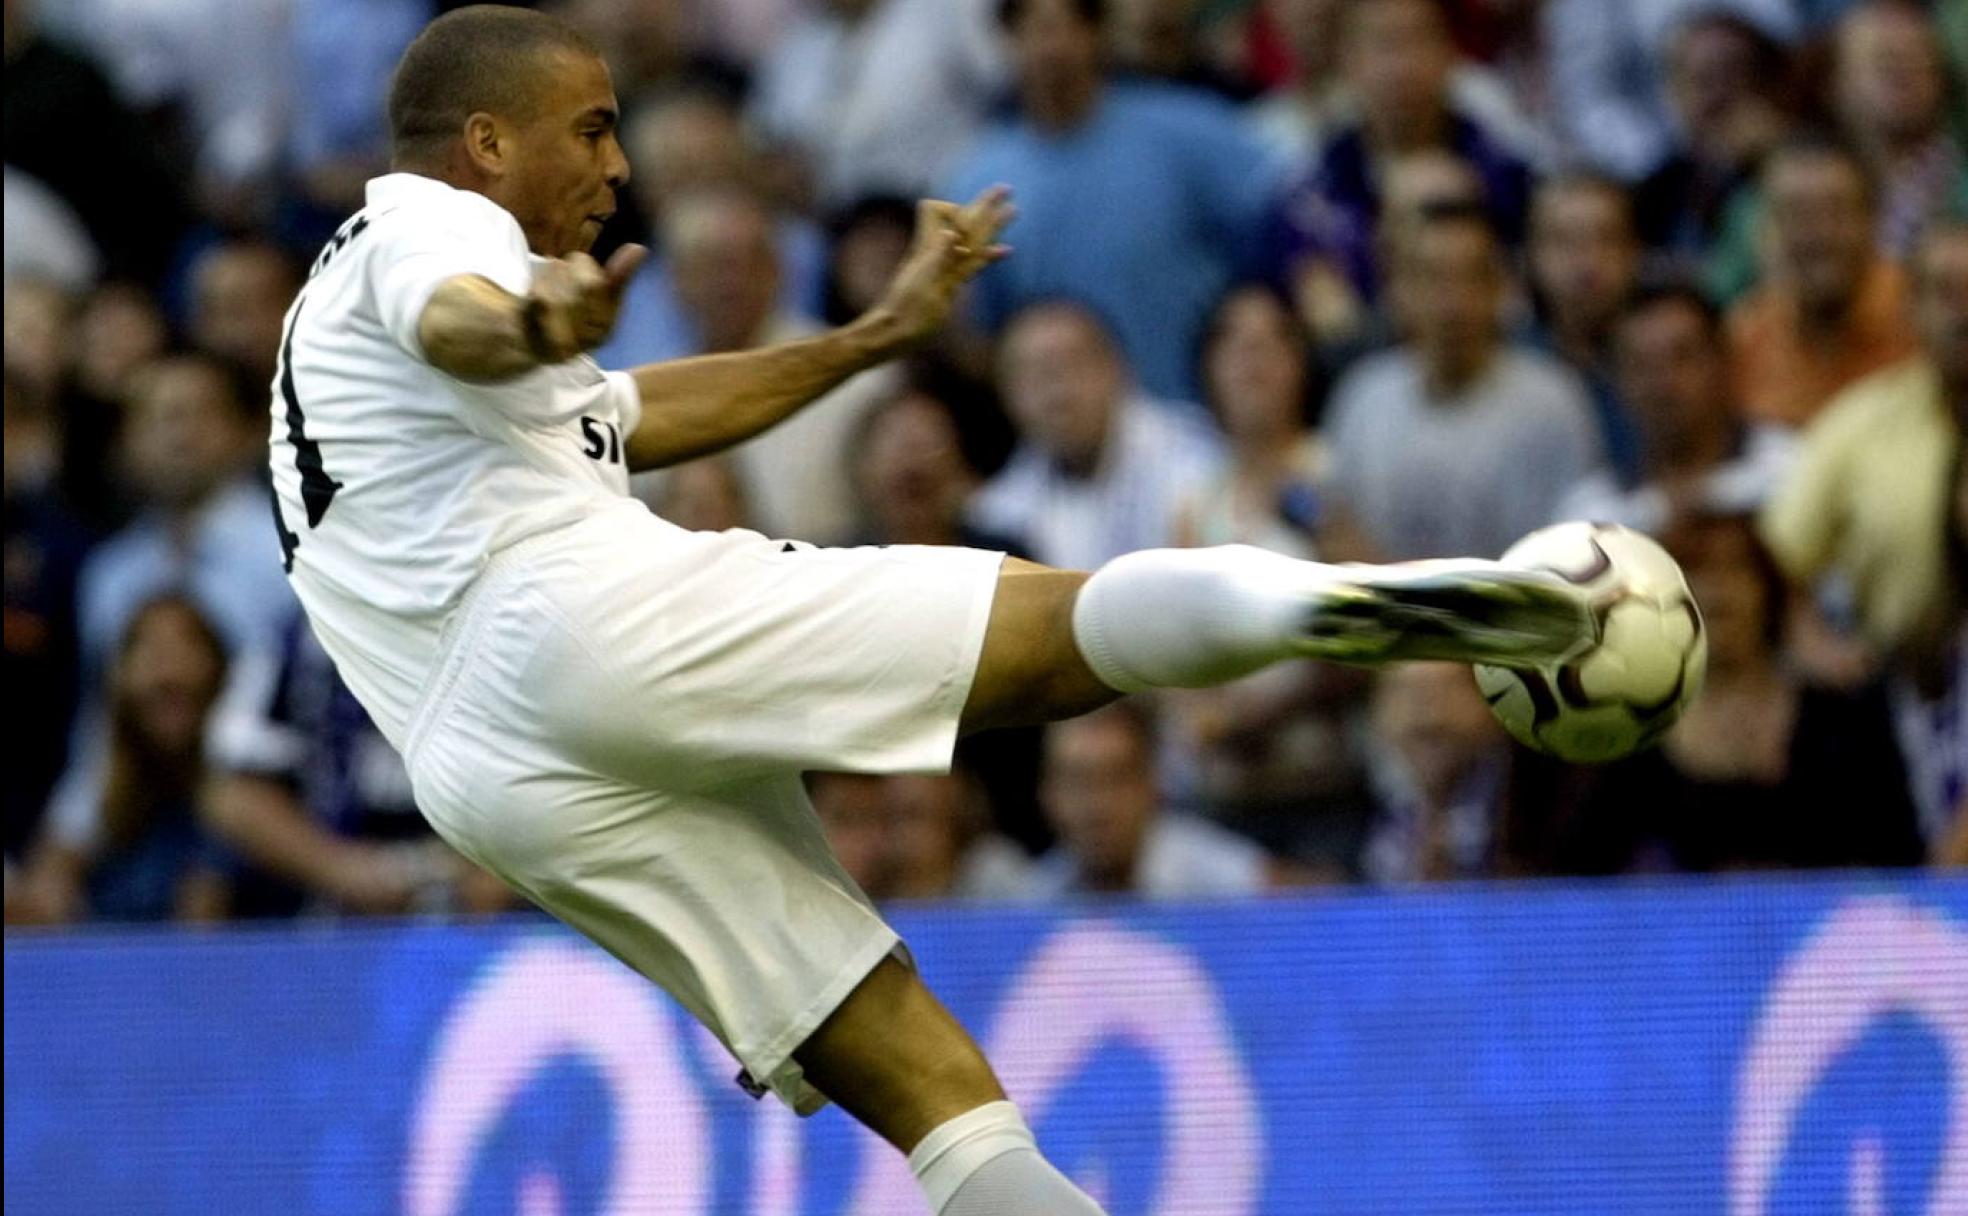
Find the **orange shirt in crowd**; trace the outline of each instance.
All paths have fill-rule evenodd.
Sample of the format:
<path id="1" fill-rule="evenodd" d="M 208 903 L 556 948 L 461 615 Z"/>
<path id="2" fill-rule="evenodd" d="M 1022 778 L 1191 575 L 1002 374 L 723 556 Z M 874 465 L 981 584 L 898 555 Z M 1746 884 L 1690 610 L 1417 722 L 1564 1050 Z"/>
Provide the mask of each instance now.
<path id="1" fill-rule="evenodd" d="M 1893 264 L 1881 260 L 1869 271 L 1847 324 L 1835 335 L 1806 335 L 1800 326 L 1798 305 L 1791 291 L 1768 283 L 1736 305 L 1728 318 L 1735 383 L 1745 413 L 1753 420 L 1793 427 L 1808 423 L 1833 396 L 1853 382 L 1918 352 L 1909 317 L 1907 276 Z"/>

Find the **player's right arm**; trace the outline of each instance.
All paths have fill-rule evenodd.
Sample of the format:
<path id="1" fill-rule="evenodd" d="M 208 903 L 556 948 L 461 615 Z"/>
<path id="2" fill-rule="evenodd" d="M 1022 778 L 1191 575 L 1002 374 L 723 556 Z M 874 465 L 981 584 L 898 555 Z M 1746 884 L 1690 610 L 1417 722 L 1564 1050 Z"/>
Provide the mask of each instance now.
<path id="1" fill-rule="evenodd" d="M 447 279 L 432 292 L 418 319 L 416 333 L 425 358 L 435 367 L 462 381 L 499 384 L 545 365 L 575 357 L 603 341 L 613 327 L 624 288 L 648 254 L 644 247 L 631 245 L 617 251 L 604 268 L 583 252 L 540 266 L 526 295 L 515 295 L 482 275 L 463 274 Z"/>

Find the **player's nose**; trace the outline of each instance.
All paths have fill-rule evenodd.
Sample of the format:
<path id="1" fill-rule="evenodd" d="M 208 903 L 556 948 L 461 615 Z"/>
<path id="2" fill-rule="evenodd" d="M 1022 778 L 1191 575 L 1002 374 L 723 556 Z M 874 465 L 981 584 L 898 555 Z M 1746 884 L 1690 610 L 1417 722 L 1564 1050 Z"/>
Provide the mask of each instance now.
<path id="1" fill-rule="evenodd" d="M 610 156 L 605 168 L 605 179 L 612 189 L 619 190 L 629 182 L 631 174 L 630 165 L 618 142 L 611 137 L 609 141 Z"/>

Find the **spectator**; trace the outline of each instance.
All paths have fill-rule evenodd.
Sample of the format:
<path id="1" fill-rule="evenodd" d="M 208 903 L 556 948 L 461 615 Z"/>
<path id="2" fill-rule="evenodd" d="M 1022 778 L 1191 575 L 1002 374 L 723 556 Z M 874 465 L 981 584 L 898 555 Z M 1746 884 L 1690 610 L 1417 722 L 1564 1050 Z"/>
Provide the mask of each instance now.
<path id="1" fill-rule="evenodd" d="M 1698 25 L 1726 22 L 1778 51 L 1799 32 L 1793 0 L 1634 0 L 1614 7 L 1601 0 L 1549 0 L 1544 16 L 1555 112 L 1563 125 L 1567 142 L 1599 169 L 1625 181 L 1641 181 L 1670 161 L 1681 135 L 1700 135 L 1688 110 L 1670 105 L 1670 95 L 1692 82 L 1677 77 L 1694 67 L 1684 56 L 1691 47 L 1680 39 Z M 1716 69 L 1700 73 L 1702 81 L 1721 88 L 1732 71 L 1738 82 L 1757 83 L 1752 63 L 1702 57 Z"/>
<path id="2" fill-rule="evenodd" d="M 1481 210 L 1452 207 L 1431 209 L 1393 243 L 1393 301 L 1412 339 L 1406 346 L 1360 360 L 1335 389 L 1325 432 L 1333 453 L 1332 490 L 1377 553 L 1392 559 L 1451 556 L 1495 556 L 1524 534 L 1549 521 L 1561 492 L 1600 464 L 1600 446 L 1583 387 L 1569 370 L 1545 356 L 1504 345 L 1499 328 L 1506 281 L 1501 245 Z"/>
<path id="3" fill-rule="evenodd" d="M 1436 0 L 1355 0 L 1343 10 L 1340 32 L 1346 77 L 1359 115 L 1336 133 L 1311 167 L 1286 193 L 1273 223 L 1278 259 L 1299 295 L 1307 277 L 1325 268 L 1344 277 L 1361 299 L 1371 304 L 1379 300 L 1377 236 L 1386 202 L 1385 183 L 1391 161 L 1424 152 L 1447 152 L 1473 168 L 1498 229 L 1513 248 L 1520 238 L 1531 179 L 1525 163 L 1513 152 L 1451 104 L 1450 82 L 1455 56 L 1445 14 Z"/>
<path id="4" fill-rule="evenodd" d="M 834 772 L 814 772 L 806 775 L 807 792 L 834 857 L 857 886 L 872 899 L 886 898 L 888 873 L 886 808 L 883 776 Z"/>
<path id="5" fill-rule="evenodd" d="M 1253 256 L 1271 187 L 1265 154 L 1229 108 L 1196 92 L 1165 85 L 1109 83 L 1102 77 L 1102 0 L 1004 0 L 999 9 L 1012 45 L 1018 81 L 1018 112 L 983 135 L 944 190 L 947 197 L 966 198 L 997 182 L 1012 185 L 1020 213 L 1005 234 L 1018 255 L 986 270 L 976 282 L 978 316 L 993 331 L 1034 301 L 1062 295 L 1085 300 L 1111 321 L 1119 343 L 1150 393 L 1177 399 L 1195 399 L 1192 353 L 1209 309 L 1240 266 Z"/>
<path id="6" fill-rule="evenodd" d="M 340 679 L 330 659 L 296 612 L 276 663 L 258 662 L 236 676 L 210 733 L 209 760 L 215 772 L 200 805 L 205 828 L 246 865 L 235 881 L 235 914 L 263 917 L 324 909 L 353 914 L 395 914 L 410 911 L 490 911 L 510 904 L 504 885 L 470 865 L 434 836 L 416 806 L 404 764 Z"/>
<path id="7" fill-rule="evenodd" d="M 1561 359 L 1580 375 L 1590 391 L 1610 463 L 1621 476 L 1631 479 L 1638 471 L 1639 454 L 1633 423 L 1613 386 L 1611 333 L 1622 303 L 1633 292 L 1640 270 L 1642 250 L 1630 199 L 1624 186 L 1611 178 L 1575 173 L 1548 178 L 1537 187 L 1531 204 L 1527 263 L 1536 319 L 1532 343 Z"/>
<path id="8" fill-rule="evenodd" d="M 1588 873 L 1660 868 L 1701 871 L 1767 867 L 1918 864 L 1924 852 L 1886 700 L 1877 687 L 1855 695 L 1805 685 L 1783 662 L 1780 645 L 1787 613 L 1785 577 L 1745 516 L 1696 517 L 1671 532 L 1669 549 L 1679 559 L 1703 611 L 1709 648 L 1706 688 L 1659 748 L 1606 767 L 1563 849 L 1568 866 Z"/>
<path id="9" fill-rule="evenodd" d="M 1059 834 L 1059 843 L 1037 861 L 1027 895 L 1053 899 L 1076 894 L 1132 894 L 1152 899 L 1249 896 L 1263 891 L 1273 879 L 1272 865 L 1258 845 L 1203 821 L 1168 815 L 1161 808 L 1153 773 L 1153 725 L 1139 705 L 1124 701 L 1080 718 L 1052 725 L 1048 733 L 1041 798 Z"/>
<path id="10" fill-rule="evenodd" d="M 50 280 L 34 278 L 7 279 L 4 289 L 4 309 L 0 309 L 0 326 L 4 327 L 4 365 L 22 390 L 38 402 L 54 402 L 65 392 L 68 369 L 70 336 L 75 310 L 75 299 L 65 290 Z"/>
<path id="11" fill-rule="evenodd" d="M 244 407 L 236 377 L 214 360 L 196 355 L 167 358 L 141 371 L 133 381 L 123 453 L 129 477 L 140 490 L 147 506 L 134 522 L 97 548 L 82 568 L 77 592 L 85 681 L 100 665 L 137 606 L 166 588 L 180 588 L 201 606 L 234 655 L 271 653 L 295 603 L 281 569 L 276 538 L 268 524 L 266 492 L 250 474 L 268 426 L 264 413 Z"/>
<path id="12" fill-rule="evenodd" d="M 930 899 L 1004 899 L 1017 897 L 1029 887 L 1031 860 L 1015 844 L 991 831 L 982 787 L 962 769 L 944 774 L 907 774 L 888 777 L 884 784 L 889 898 Z"/>
<path id="13" fill-rule="evenodd" d="M 677 526 L 694 531 L 719 531 L 752 527 L 751 497 L 735 461 L 727 455 L 713 455 L 668 468 L 655 479 L 654 492 L 644 497 L 653 512 Z"/>
<path id="14" fill-rule="evenodd" d="M 703 337 L 678 300 L 671 251 L 664 247 L 666 216 L 673 201 L 693 194 L 764 191 L 766 174 L 733 100 L 717 90 L 692 86 L 652 97 L 632 110 L 624 127 L 624 147 L 633 169 L 631 202 L 652 227 L 647 235 L 656 251 L 627 287 L 614 333 L 594 354 L 605 367 L 626 367 L 680 357 L 703 350 Z M 781 272 L 776 307 L 791 314 L 810 313 L 820 304 L 826 254 L 824 237 L 807 218 L 776 210 L 772 214 L 773 245 Z"/>
<path id="15" fill-rule="evenodd" d="M 138 606 L 129 618 L 107 676 L 108 738 L 106 761 L 87 782 L 68 787 L 58 799 L 28 867 L 26 882 L 35 919 L 60 923 L 92 917 L 115 920 L 215 919 L 227 914 L 228 894 L 215 851 L 200 833 L 197 808 L 204 774 L 202 747 L 206 723 L 224 680 L 227 657 L 216 631 L 191 601 L 169 594 Z"/>
<path id="16" fill-rule="evenodd" d="M 30 0 L 51 34 L 97 56 L 121 99 L 142 116 L 153 154 L 169 165 L 174 176 L 196 184 L 195 198 L 201 209 L 226 227 L 265 222 L 269 217 L 271 176 L 278 170 L 294 84 L 289 0 Z M 153 200 L 133 182 L 122 182 L 117 197 Z M 72 113 L 67 122 L 85 121 Z"/>
<path id="17" fill-rule="evenodd" d="M 691 0 L 558 0 L 556 14 L 581 29 L 603 50 L 617 95 L 627 102 L 678 89 L 709 89 L 734 98 L 742 95 L 748 83 L 746 71 L 722 50 L 712 47 L 715 21 L 726 18 L 743 5 L 758 9 L 761 3 L 785 5 L 784 0 L 725 0 L 713 5 Z M 774 30 L 784 29 L 784 18 L 772 14 Z M 458 0 L 440 0 L 443 7 L 456 7 Z"/>
<path id="18" fill-rule="evenodd" d="M 1835 572 L 1855 595 L 1860 636 L 1882 657 L 1929 647 L 1926 641 L 1947 628 L 1946 519 L 1950 477 L 1968 425 L 1963 403 L 1968 401 L 1968 221 L 1948 221 L 1934 227 L 1917 246 L 1913 261 L 1914 317 L 1922 348 L 1921 357 L 1868 378 L 1844 394 L 1805 433 L 1796 464 L 1762 515 L 1763 534 L 1791 578 L 1808 587 Z"/>
<path id="19" fill-rule="evenodd" d="M 103 274 L 153 284 L 162 279 L 190 217 L 180 188 L 157 144 L 119 98 L 95 63 L 40 33 L 26 4 L 10 0 L 4 10 L 5 134 L 0 149 L 7 166 L 40 180 L 74 211 L 101 257 Z"/>
<path id="20" fill-rule="evenodd" d="M 1285 856 L 1350 857 L 1352 841 L 1335 844 L 1362 803 L 1362 764 L 1351 739 L 1363 682 L 1350 670 L 1331 665 L 1276 666 L 1221 688 L 1167 694 L 1168 736 L 1163 755 L 1163 785 L 1177 798 Z M 1326 483 L 1326 452 L 1306 421 L 1314 377 L 1304 338 L 1287 301 L 1266 287 L 1249 285 L 1232 291 L 1217 310 L 1203 348 L 1204 379 L 1209 402 L 1229 438 L 1230 465 L 1183 503 L 1175 535 L 1183 545 L 1251 544 L 1303 559 L 1341 560 L 1361 557 L 1361 543 L 1333 506 Z"/>
<path id="21" fill-rule="evenodd" d="M 1113 0 L 1106 26 L 1109 53 L 1115 69 L 1135 76 L 1190 87 L 1219 95 L 1228 102 L 1240 104 L 1251 100 L 1258 90 L 1225 52 L 1223 33 L 1234 30 L 1235 12 L 1226 20 L 1222 9 L 1211 10 L 1202 0 Z"/>
<path id="22" fill-rule="evenodd" d="M 387 95 L 397 61 L 417 33 L 436 13 L 434 0 L 289 0 L 292 7 L 290 40 L 296 69 L 290 85 L 293 97 L 286 139 L 288 166 L 302 199 L 317 211 L 328 232 L 308 234 L 324 241 L 341 220 L 364 205 L 366 181 L 389 172 L 389 148 L 384 109 L 376 100 Z"/>
<path id="23" fill-rule="evenodd" d="M 4 166 L 4 247 L 4 276 L 9 282 L 18 277 L 43 277 L 74 293 L 84 291 L 96 280 L 101 258 L 81 221 L 69 204 L 37 179 L 8 165 Z"/>
<path id="24" fill-rule="evenodd" d="M 1216 439 L 1174 407 L 1146 398 L 1130 384 L 1127 367 L 1113 337 L 1085 307 L 1062 300 L 1030 305 L 1007 325 L 1001 348 L 1001 385 L 1023 440 L 1007 465 L 974 499 L 969 516 L 974 527 L 1019 539 L 1039 561 L 1064 568 L 1091 569 L 1122 553 L 1169 544 L 1179 504 L 1221 465 Z"/>
<path id="25" fill-rule="evenodd" d="M 810 336 L 821 330 L 819 321 L 780 307 L 781 264 L 776 253 L 772 215 L 757 195 L 729 188 L 691 193 L 668 201 L 663 214 L 663 244 L 681 311 L 697 342 L 690 354 L 740 350 Z M 854 377 L 787 421 L 734 449 L 734 458 L 753 497 L 758 521 L 770 533 L 821 542 L 840 540 L 853 532 L 858 520 L 848 476 L 848 445 L 859 419 L 875 400 L 893 390 L 894 369 L 878 368 Z"/>
<path id="26" fill-rule="evenodd" d="M 1688 13 L 1667 44 L 1661 68 L 1677 131 L 1669 157 L 1643 179 L 1636 193 L 1642 235 L 1650 244 L 1663 246 L 1690 260 L 1706 259 L 1710 289 L 1727 300 L 1738 295 L 1757 278 L 1753 255 L 1745 258 L 1749 186 L 1762 160 L 1785 136 L 1791 126 L 1787 50 L 1767 30 L 1724 9 Z"/>
<path id="27" fill-rule="evenodd" d="M 1948 602 L 1937 616 L 1937 628 L 1906 650 L 1889 681 L 1896 721 L 1922 828 L 1936 858 L 1944 860 L 1952 847 L 1959 864 L 1968 865 L 1968 852 L 1959 851 L 1968 840 L 1968 442 L 1957 448 L 1947 530 Z"/>
<path id="28" fill-rule="evenodd" d="M 47 403 L 25 387 L 10 367 L 5 369 L 4 496 L 5 685 L 8 691 L 4 733 L 4 854 L 11 859 L 19 855 L 32 836 L 65 758 L 67 726 L 74 708 L 77 685 L 75 591 L 78 572 L 91 538 L 64 503 L 57 486 L 58 440 Z"/>
<path id="29" fill-rule="evenodd" d="M 1910 0 L 1864 0 L 1845 15 L 1838 25 L 1834 45 L 1834 103 L 1842 127 L 1879 184 L 1878 243 L 1887 256 L 1904 259 L 1925 224 L 1951 210 L 1968 215 L 1968 157 L 1946 124 L 1950 86 L 1934 19 Z"/>
<path id="30" fill-rule="evenodd" d="M 1772 154 L 1761 176 L 1768 203 L 1770 273 L 1764 285 L 1732 309 L 1729 322 L 1738 397 L 1750 418 L 1793 427 L 1808 423 L 1839 390 L 1914 353 L 1917 345 L 1908 323 L 1906 278 L 1876 250 L 1872 184 L 1857 156 L 1832 144 L 1798 141 Z"/>
<path id="31" fill-rule="evenodd" d="M 991 0 L 819 0 L 800 9 L 761 66 L 750 117 L 768 139 L 797 151 L 812 169 L 823 206 L 836 207 L 869 194 L 890 193 L 913 197 L 929 193 L 975 136 L 1005 74 L 991 22 Z"/>
<path id="32" fill-rule="evenodd" d="M 1586 519 L 1620 524 L 1658 535 L 1673 516 L 1691 508 L 1732 514 L 1759 510 L 1787 468 L 1796 444 L 1786 429 L 1744 423 L 1733 396 L 1727 345 L 1719 312 L 1697 288 L 1671 282 L 1642 287 L 1624 304 L 1611 332 L 1616 383 L 1637 428 L 1640 463 L 1637 476 L 1623 479 L 1610 469 L 1598 470 L 1570 489 L 1560 504 L 1555 519 Z"/>
<path id="33" fill-rule="evenodd" d="M 829 255 L 824 292 L 823 318 L 832 325 L 845 324 L 875 305 L 906 256 L 914 231 L 915 204 L 902 196 L 873 195 L 860 199 L 835 215 L 829 225 Z"/>
<path id="34" fill-rule="evenodd" d="M 854 449 L 854 487 L 869 526 L 860 536 L 859 543 L 957 545 L 1022 553 L 1017 537 L 979 530 L 966 518 L 966 507 L 980 485 L 980 477 L 965 455 L 951 408 L 923 389 L 909 389 L 875 406 L 862 418 Z"/>
<path id="35" fill-rule="evenodd" d="M 1312 160 L 1333 136 L 1357 117 L 1357 105 L 1346 87 L 1340 52 L 1343 41 L 1334 37 L 1348 0 L 1266 0 L 1266 6 L 1292 54 L 1292 79 L 1257 102 L 1248 113 L 1254 127 L 1285 164 L 1297 165 Z M 1458 59 L 1449 75 L 1449 99 L 1456 112 L 1495 136 L 1526 160 L 1541 160 L 1547 140 L 1521 108 L 1510 86 L 1494 70 Z"/>
<path id="36" fill-rule="evenodd" d="M 1361 857 L 1361 870 L 1368 880 L 1382 886 L 1497 874 L 1511 764 L 1510 743 L 1483 700 L 1466 665 L 1419 662 L 1386 668 L 1376 679 L 1372 713 L 1373 778 L 1377 807 Z"/>
<path id="37" fill-rule="evenodd" d="M 854 444 L 854 484 L 868 524 L 855 543 L 960 545 L 1026 556 L 1019 539 L 979 529 L 966 517 L 966 506 L 979 485 L 978 475 L 965 456 L 951 408 L 922 388 L 912 388 L 875 406 L 863 419 Z M 1035 800 L 1042 733 L 1035 726 L 979 732 L 967 736 L 958 743 L 959 761 L 978 774 L 997 814 L 997 828 L 1023 843 L 1049 843 L 1049 832 L 1037 814 Z"/>
<path id="38" fill-rule="evenodd" d="M 169 329 L 154 299 L 143 289 L 131 283 L 105 283 L 87 297 L 74 324 L 74 360 L 75 390 L 108 408 L 126 398 L 134 373 L 165 355 L 170 336 Z"/>
<path id="39" fill-rule="evenodd" d="M 284 316 L 302 282 L 295 264 L 278 248 L 259 241 L 230 241 L 203 252 L 191 270 L 192 290 L 188 332 L 194 346 L 242 369 L 251 384 L 246 404 L 257 410 L 269 400 L 283 336 Z"/>

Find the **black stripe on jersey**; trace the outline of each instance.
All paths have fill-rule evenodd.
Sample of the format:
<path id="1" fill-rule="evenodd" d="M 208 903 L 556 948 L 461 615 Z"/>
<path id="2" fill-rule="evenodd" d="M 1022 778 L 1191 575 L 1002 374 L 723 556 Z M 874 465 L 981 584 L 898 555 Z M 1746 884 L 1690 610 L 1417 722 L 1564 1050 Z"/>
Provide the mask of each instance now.
<path id="1" fill-rule="evenodd" d="M 282 345 L 280 388 L 286 407 L 290 441 L 296 451 L 296 465 L 301 475 L 301 492 L 310 528 L 318 527 L 335 495 L 344 484 L 326 474 L 319 443 L 306 436 L 304 415 L 296 393 L 292 362 L 292 339 L 304 302 L 304 296 L 296 304 Z"/>

